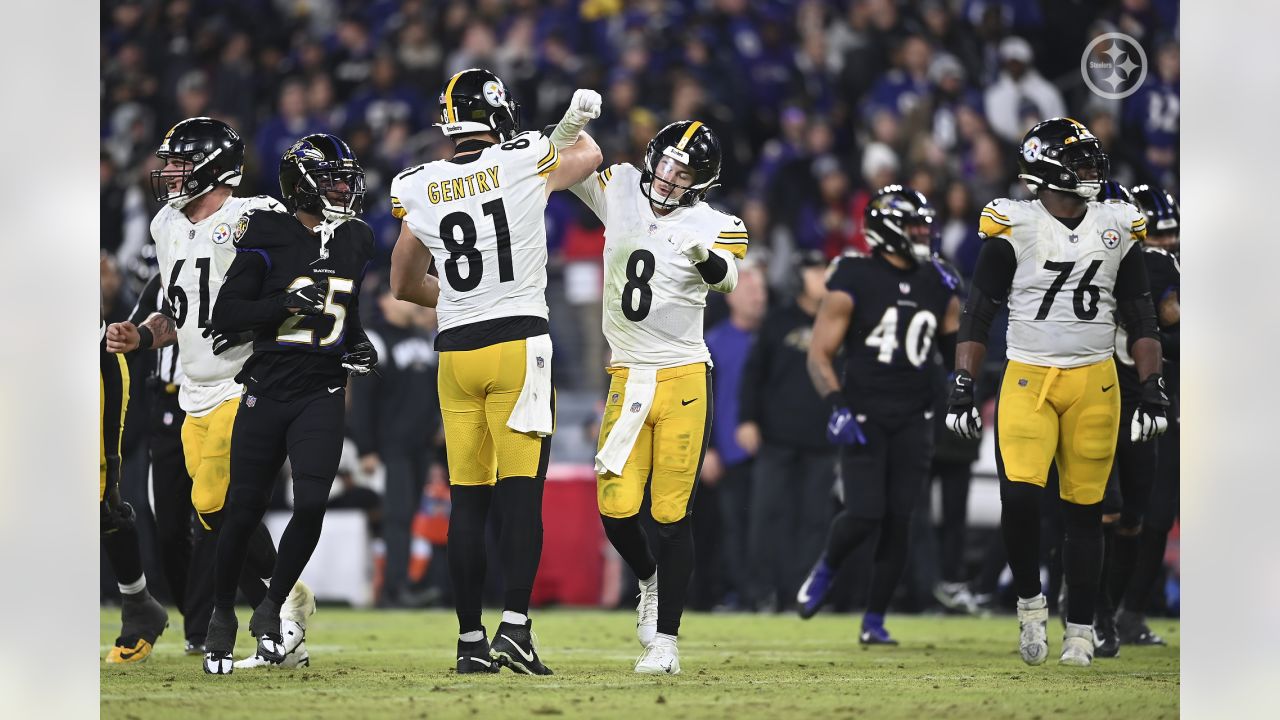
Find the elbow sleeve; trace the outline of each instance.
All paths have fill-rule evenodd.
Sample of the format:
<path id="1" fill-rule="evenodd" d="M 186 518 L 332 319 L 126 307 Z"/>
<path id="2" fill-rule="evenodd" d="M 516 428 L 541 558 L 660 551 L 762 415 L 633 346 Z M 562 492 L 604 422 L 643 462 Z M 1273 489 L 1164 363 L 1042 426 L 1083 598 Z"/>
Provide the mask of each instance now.
<path id="1" fill-rule="evenodd" d="M 715 252 L 711 252 L 706 260 L 695 265 L 695 267 L 705 282 L 709 285 L 715 286 L 725 279 L 728 272 L 728 263 L 722 256 Z"/>

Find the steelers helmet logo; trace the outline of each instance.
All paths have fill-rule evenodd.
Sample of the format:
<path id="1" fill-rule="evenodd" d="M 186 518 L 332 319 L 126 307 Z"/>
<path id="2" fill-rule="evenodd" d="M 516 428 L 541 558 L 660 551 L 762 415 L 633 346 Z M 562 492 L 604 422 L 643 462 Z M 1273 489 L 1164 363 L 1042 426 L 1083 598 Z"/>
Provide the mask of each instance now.
<path id="1" fill-rule="evenodd" d="M 1040 159 L 1041 155 L 1042 143 L 1039 137 L 1033 136 L 1025 141 L 1022 147 L 1022 153 L 1025 160 L 1029 163 L 1033 163 Z"/>
<path id="2" fill-rule="evenodd" d="M 490 80 L 483 85 L 482 92 L 485 99 L 492 107 L 501 107 L 505 105 L 505 89 L 499 81 L 495 80 Z"/>
<path id="3" fill-rule="evenodd" d="M 1114 249 L 1120 244 L 1120 235 L 1115 229 L 1107 229 L 1102 232 L 1101 237 L 1104 246 L 1109 249 Z"/>

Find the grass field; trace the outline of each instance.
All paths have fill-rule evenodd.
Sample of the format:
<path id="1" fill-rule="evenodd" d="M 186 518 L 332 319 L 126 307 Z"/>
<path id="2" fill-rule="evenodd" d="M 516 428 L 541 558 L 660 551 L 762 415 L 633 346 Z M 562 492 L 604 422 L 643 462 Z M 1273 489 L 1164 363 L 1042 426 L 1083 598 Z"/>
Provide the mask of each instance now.
<path id="1" fill-rule="evenodd" d="M 241 671 L 220 679 L 203 675 L 199 658 L 182 655 L 179 616 L 171 610 L 174 621 L 149 661 L 139 666 L 101 666 L 101 709 L 103 718 L 494 718 L 540 716 L 619 718 L 654 712 L 660 717 L 689 718 L 1015 718 L 1042 720 L 1083 710 L 1128 720 L 1179 716 L 1178 623 L 1158 620 L 1152 627 L 1172 643 L 1166 648 L 1124 648 L 1119 659 L 1100 659 L 1088 670 L 1057 666 L 1062 631 L 1055 618 L 1050 627 L 1050 662 L 1029 668 L 1018 659 L 1016 621 L 1010 617 L 979 618 L 890 616 L 889 627 L 903 644 L 899 647 L 864 649 L 856 643 L 856 618 L 823 614 L 805 623 L 792 616 L 690 614 L 683 620 L 680 677 L 638 676 L 630 669 L 640 650 L 634 634 L 634 614 L 564 610 L 535 612 L 543 659 L 557 674 L 542 679 L 503 673 L 463 678 L 453 673 L 456 626 L 451 611 L 365 611 L 321 607 L 307 631 L 312 664 L 309 669 Z M 118 631 L 118 609 L 104 609 L 101 615 L 101 651 L 104 655 Z M 254 647 L 247 632 L 238 641 L 237 658 Z M 241 629 L 247 628 L 248 610 L 241 608 Z M 489 613 L 490 629 L 497 625 L 497 612 Z"/>

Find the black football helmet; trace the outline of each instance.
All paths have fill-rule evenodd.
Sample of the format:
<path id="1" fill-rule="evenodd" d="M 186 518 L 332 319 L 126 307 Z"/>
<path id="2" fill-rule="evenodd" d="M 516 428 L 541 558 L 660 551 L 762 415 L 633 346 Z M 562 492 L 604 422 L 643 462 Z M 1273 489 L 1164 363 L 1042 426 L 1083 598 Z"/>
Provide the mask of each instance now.
<path id="1" fill-rule="evenodd" d="M 1180 207 L 1173 195 L 1164 189 L 1145 184 L 1141 184 L 1132 188 L 1132 197 L 1135 204 L 1147 219 L 1148 233 L 1159 232 L 1178 232 L 1180 228 Z"/>
<path id="2" fill-rule="evenodd" d="M 1115 181 L 1108 180 L 1102 183 L 1100 191 L 1096 199 L 1100 201 L 1115 201 L 1124 202 L 1132 205 L 1136 204 L 1133 196 L 1127 188 Z"/>
<path id="3" fill-rule="evenodd" d="M 1056 118 L 1040 122 L 1027 132 L 1022 143 L 1019 161 L 1020 177 L 1033 192 L 1046 188 L 1074 194 L 1086 199 L 1096 198 L 1109 174 L 1109 157 L 1102 151 L 1099 141 L 1082 123 L 1070 118 Z M 1081 180 L 1079 170 L 1092 169 L 1096 171 L 1096 179 Z"/>
<path id="4" fill-rule="evenodd" d="M 648 143 L 640 183 L 642 191 L 653 206 L 663 208 L 690 207 L 703 200 L 708 190 L 716 185 L 721 170 L 722 154 L 720 143 L 714 132 L 707 126 L 699 121 L 686 120 L 669 124 L 656 134 Z M 690 185 L 662 181 L 684 191 L 673 201 L 670 196 L 660 197 L 653 195 L 653 184 L 657 171 L 664 158 L 669 158 L 688 167 L 694 176 Z"/>
<path id="5" fill-rule="evenodd" d="M 437 125 L 448 136 L 472 133 L 495 132 L 504 143 L 520 132 L 520 106 L 510 95 L 505 84 L 497 75 L 487 70 L 472 68 L 453 75 L 446 84 L 439 97 L 440 121 Z"/>
<path id="6" fill-rule="evenodd" d="M 359 213 L 365 193 L 365 174 L 347 143 L 334 135 L 320 133 L 305 136 L 288 149 L 281 158 L 279 169 L 279 181 L 282 195 L 290 211 L 302 210 L 322 215 L 325 219 L 336 222 L 353 218 Z"/>
<path id="7" fill-rule="evenodd" d="M 928 262 L 934 251 L 935 230 L 933 224 L 936 213 L 922 193 L 901 185 L 891 185 L 881 188 L 868 204 L 864 212 L 864 234 L 873 251 L 896 254 L 916 263 Z M 913 229 L 924 228 L 927 232 Z M 927 243 L 918 241 L 927 238 Z"/>
<path id="8" fill-rule="evenodd" d="M 194 117 L 179 122 L 169 130 L 155 154 L 164 161 L 181 160 L 187 163 L 181 170 L 156 170 L 151 172 L 151 185 L 155 199 L 179 209 L 219 185 L 238 187 L 243 169 L 244 143 L 236 131 L 222 121 L 207 117 Z M 170 184 L 177 181 L 177 190 L 171 190 Z"/>

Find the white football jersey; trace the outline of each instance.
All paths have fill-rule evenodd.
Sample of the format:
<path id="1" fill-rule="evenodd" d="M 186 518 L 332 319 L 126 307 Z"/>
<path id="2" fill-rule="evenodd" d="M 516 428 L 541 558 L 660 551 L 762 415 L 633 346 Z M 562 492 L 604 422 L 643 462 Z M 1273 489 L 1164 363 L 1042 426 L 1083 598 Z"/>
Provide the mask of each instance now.
<path id="1" fill-rule="evenodd" d="M 180 211 L 165 204 L 151 222 L 151 233 L 155 243 L 163 294 L 176 319 L 180 367 L 185 377 L 179 392 L 179 404 L 186 413 L 197 417 L 205 415 L 221 403 L 238 395 L 242 387 L 233 379 L 253 350 L 250 344 L 235 346 L 217 357 L 213 354 L 212 339 L 203 336 L 225 276 L 236 255 L 234 235 L 244 229 L 239 219 L 253 210 L 285 212 L 281 203 L 267 196 L 230 197 L 214 214 L 194 224 Z"/>
<path id="2" fill-rule="evenodd" d="M 641 171 L 629 164 L 617 164 L 591 176 L 571 189 L 600 217 L 605 227 L 603 314 L 603 330 L 612 352 L 613 366 L 659 369 L 712 361 L 704 340 L 703 323 L 708 285 L 693 264 L 667 241 L 674 231 L 701 237 L 730 263 L 746 256 L 748 235 L 741 220 L 701 202 L 691 207 L 681 207 L 662 217 L 656 216 L 640 187 Z"/>
<path id="3" fill-rule="evenodd" d="M 1146 220 L 1130 204 L 1109 202 L 1090 202 L 1080 224 L 1073 230 L 1051 215 L 1038 200 L 1018 201 L 997 198 L 982 210 L 978 228 L 981 237 L 1004 237 L 1012 246 L 1018 261 L 1008 301 L 1007 358 L 1024 363 L 1061 368 L 1078 367 L 1102 361 L 1114 354 L 1116 329 L 1114 289 L 1121 260 L 1146 235 Z"/>
<path id="4" fill-rule="evenodd" d="M 435 161 L 407 169 L 394 179 L 391 186 L 392 211 L 433 254 L 441 288 L 437 311 L 440 331 L 481 321 L 517 316 L 549 317 L 545 298 L 547 253 L 544 211 L 547 203 L 546 178 L 559 164 L 559 153 L 547 138 L 532 130 L 461 159 Z"/>

